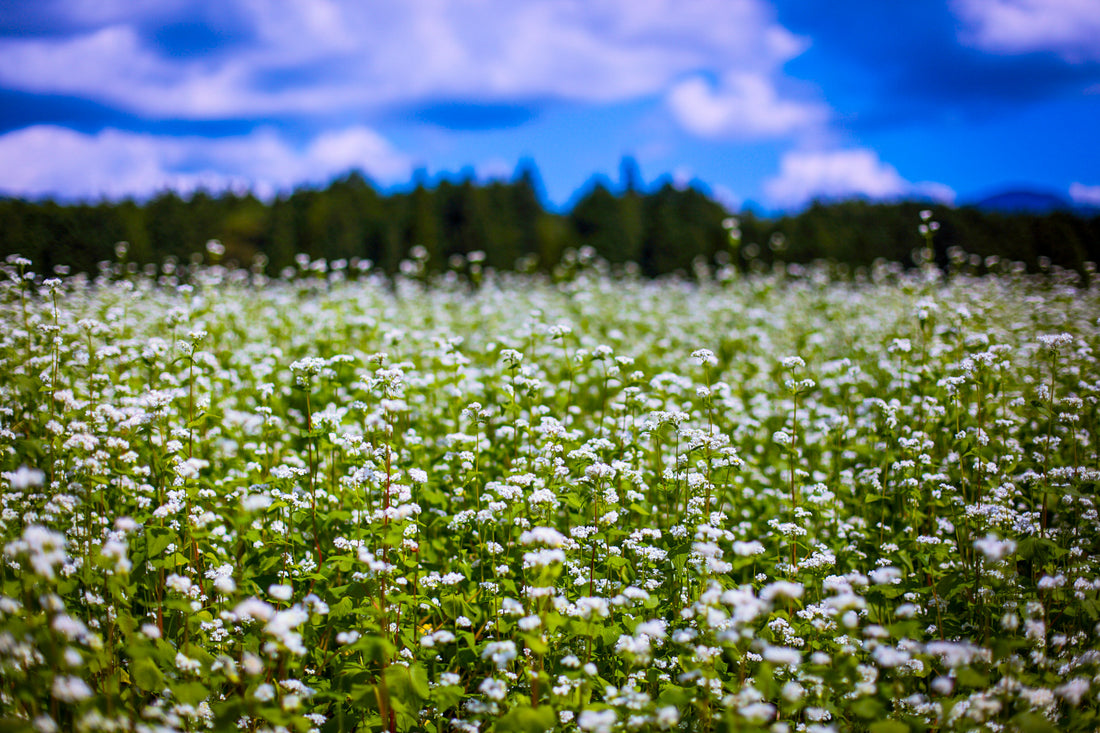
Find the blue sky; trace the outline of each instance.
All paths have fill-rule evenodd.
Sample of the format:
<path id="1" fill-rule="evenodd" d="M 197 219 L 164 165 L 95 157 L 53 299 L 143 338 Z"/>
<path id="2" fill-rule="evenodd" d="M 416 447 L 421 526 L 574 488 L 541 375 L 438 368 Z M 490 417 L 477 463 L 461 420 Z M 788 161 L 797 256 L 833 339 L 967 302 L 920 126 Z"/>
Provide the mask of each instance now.
<path id="1" fill-rule="evenodd" d="M 406 186 L 417 172 L 431 176 L 471 173 L 481 180 L 510 177 L 524 159 L 537 165 L 550 204 L 564 205 L 596 175 L 616 181 L 623 156 L 635 158 L 645 181 L 699 182 L 732 208 L 795 209 L 815 197 L 925 198 L 960 203 L 1021 186 L 1049 191 L 1084 204 L 1100 205 L 1100 3 L 1095 0 L 953 0 L 920 2 L 767 0 L 256 0 L 0 0 L 0 192 L 12 196 L 76 199 L 143 197 L 164 189 L 251 189 L 266 197 L 299 185 L 319 185 L 352 168 L 361 169 L 382 188 Z"/>

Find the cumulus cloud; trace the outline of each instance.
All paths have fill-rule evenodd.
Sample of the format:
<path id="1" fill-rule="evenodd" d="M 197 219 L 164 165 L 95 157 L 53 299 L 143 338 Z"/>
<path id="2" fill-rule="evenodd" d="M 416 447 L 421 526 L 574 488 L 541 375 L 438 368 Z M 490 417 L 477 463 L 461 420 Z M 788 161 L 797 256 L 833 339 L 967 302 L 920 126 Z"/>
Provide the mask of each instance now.
<path id="1" fill-rule="evenodd" d="M 880 160 L 876 152 L 868 149 L 848 149 L 829 151 L 792 151 L 782 156 L 779 174 L 764 183 L 765 195 L 772 204 L 781 207 L 792 207 L 804 204 L 816 198 L 833 199 L 864 197 L 875 199 L 891 199 L 914 196 L 946 201 L 954 200 L 954 192 L 942 184 L 927 182 L 912 183 L 903 178 L 894 167 Z"/>
<path id="2" fill-rule="evenodd" d="M 772 81 L 763 74 L 756 73 L 733 72 L 724 76 L 718 85 L 712 85 L 700 77 L 692 77 L 677 84 L 668 94 L 668 103 L 673 113 L 684 128 L 700 136 L 715 138 L 761 138 L 783 136 L 802 130 L 812 129 L 824 123 L 828 116 L 827 110 L 820 104 L 781 98 Z"/>
<path id="3" fill-rule="evenodd" d="M 602 104 L 664 94 L 676 84 L 670 103 L 678 119 L 702 135 L 732 130 L 767 134 L 791 125 L 807 111 L 778 98 L 770 81 L 782 64 L 805 49 L 805 42 L 776 23 L 774 10 L 763 0 L 530 0 L 520 3 L 509 0 L 411 0 L 399 3 L 361 3 L 354 0 L 222 0 L 218 17 L 231 17 L 239 42 L 231 52 L 176 57 L 156 45 L 156 30 L 188 18 L 181 4 L 137 4 L 130 15 L 111 11 L 116 2 L 92 13 L 87 2 L 55 7 L 77 15 L 79 31 L 68 34 L 0 38 L 0 84 L 27 92 L 77 95 L 150 117 L 200 119 L 279 114 L 329 113 L 444 98 L 491 102 L 554 98 Z M 771 116 L 738 122 L 750 102 L 766 102 Z M 711 90 L 692 74 L 713 72 L 724 80 Z"/>
<path id="4" fill-rule="evenodd" d="M 952 7 L 954 12 L 964 23 L 960 36 L 962 41 L 992 53 L 1013 54 L 1036 52 L 1053 52 L 1069 63 L 1079 63 L 1100 60 L 1100 7 L 1095 0 L 953 0 Z"/>
<path id="5" fill-rule="evenodd" d="M 1074 203 L 1087 206 L 1095 206 L 1100 207 L 1100 185 L 1086 185 L 1079 182 L 1075 182 L 1070 185 L 1069 194 Z"/>
<path id="6" fill-rule="evenodd" d="M 259 130 L 248 135 L 215 139 L 160 136 L 107 129 L 92 136 L 57 126 L 39 125 L 0 135 L 0 190 L 24 196 L 55 196 L 63 198 L 84 198 L 140 196 L 166 188 L 187 193 L 201 187 L 213 190 L 244 187 L 265 196 L 306 181 L 321 182 L 355 167 L 380 181 L 392 183 L 407 179 L 412 168 L 411 161 L 372 129 L 359 126 L 321 134 L 304 147 L 294 147 L 270 130 Z"/>

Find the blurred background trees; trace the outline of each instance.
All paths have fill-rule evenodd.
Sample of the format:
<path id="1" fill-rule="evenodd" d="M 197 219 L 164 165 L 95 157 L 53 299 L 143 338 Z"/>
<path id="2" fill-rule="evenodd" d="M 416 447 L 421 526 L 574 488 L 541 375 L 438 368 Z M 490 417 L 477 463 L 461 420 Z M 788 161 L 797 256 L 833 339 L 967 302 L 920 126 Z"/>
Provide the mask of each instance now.
<path id="1" fill-rule="evenodd" d="M 471 252 L 484 252 L 484 267 L 553 270 L 566 250 L 589 247 L 614 267 L 636 266 L 643 275 L 692 274 L 697 261 L 729 263 L 743 267 L 826 259 L 858 268 L 880 258 L 912 265 L 924 243 L 917 230 L 920 210 L 931 209 L 940 227 L 934 238 L 934 257 L 943 265 L 954 246 L 984 262 L 989 258 L 1022 262 L 1034 271 L 1044 257 L 1064 268 L 1084 271 L 1086 262 L 1100 261 L 1100 218 L 1059 211 L 1042 214 L 1008 214 L 914 202 L 876 203 L 860 200 L 815 203 L 799 213 L 764 219 L 750 211 L 736 213 L 739 241 L 729 238 L 730 212 L 700 189 L 666 184 L 643 191 L 636 165 L 626 158 L 617 187 L 597 179 L 563 213 L 544 207 L 538 173 L 530 162 L 522 163 L 511 180 L 477 183 L 470 177 L 429 184 L 421 173 L 407 190 L 382 193 L 359 172 L 351 172 L 323 189 L 301 188 L 265 203 L 248 193 L 200 191 L 185 197 L 168 190 L 148 200 L 63 205 L 52 201 L 0 200 L 0 255 L 18 253 L 31 259 L 37 272 L 50 273 L 56 264 L 94 273 L 100 261 L 116 259 L 115 243 L 128 241 L 126 260 L 141 265 L 206 258 L 205 242 L 217 238 L 225 247 L 218 261 L 249 266 L 260 260 L 270 275 L 294 265 L 298 253 L 317 259 L 365 262 L 392 274 L 417 246 L 430 273 L 463 266 Z"/>

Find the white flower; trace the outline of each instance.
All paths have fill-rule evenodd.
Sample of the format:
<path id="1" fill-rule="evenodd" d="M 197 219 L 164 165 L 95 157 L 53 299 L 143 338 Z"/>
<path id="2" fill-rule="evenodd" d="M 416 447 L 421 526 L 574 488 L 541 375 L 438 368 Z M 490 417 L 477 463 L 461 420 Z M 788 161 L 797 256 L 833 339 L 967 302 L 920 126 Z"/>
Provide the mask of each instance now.
<path id="1" fill-rule="evenodd" d="M 482 659 L 488 658 L 492 660 L 499 670 L 504 670 L 510 661 L 516 658 L 517 654 L 516 644 L 510 640 L 489 642 L 481 654 Z"/>
<path id="2" fill-rule="evenodd" d="M 113 561 L 115 572 L 126 573 L 132 569 L 132 565 L 127 556 L 128 548 L 125 543 L 114 539 L 108 539 L 103 545 L 100 550 L 100 554 L 106 559 Z"/>
<path id="3" fill-rule="evenodd" d="M 132 532 L 139 528 L 141 525 L 131 518 L 126 516 L 122 516 L 117 518 L 114 523 L 114 528 L 121 532 Z"/>
<path id="4" fill-rule="evenodd" d="M 522 362 L 525 356 L 520 352 L 513 349 L 503 349 L 500 354 L 501 360 L 505 362 L 509 368 L 517 368 Z"/>
<path id="5" fill-rule="evenodd" d="M 876 585 L 884 585 L 897 584 L 901 582 L 901 572 L 898 568 L 891 566 L 886 566 L 877 568 L 869 573 L 869 577 L 872 583 Z"/>
<path id="6" fill-rule="evenodd" d="M 878 665 L 884 668 L 891 668 L 896 667 L 905 663 L 909 660 L 910 656 L 906 653 L 891 646 L 885 645 L 875 647 L 872 656 Z"/>
<path id="7" fill-rule="evenodd" d="M 1059 574 L 1054 576 L 1046 575 L 1039 579 L 1037 586 L 1039 590 L 1051 590 L 1065 586 L 1066 580 L 1065 575 Z"/>
<path id="8" fill-rule="evenodd" d="M 760 593 L 760 598 L 765 601 L 770 603 L 778 598 L 782 598 L 794 600 L 801 598 L 803 593 L 803 587 L 801 583 L 785 581 L 776 581 L 763 588 Z"/>
<path id="9" fill-rule="evenodd" d="M 282 584 L 271 584 L 268 588 L 268 594 L 273 598 L 280 601 L 289 601 L 293 594 L 293 589 L 291 586 Z"/>
<path id="10" fill-rule="evenodd" d="M 519 540 L 521 544 L 525 545 L 540 544 L 555 548 L 563 546 L 567 539 L 565 535 L 555 529 L 547 527 L 535 527 L 521 533 Z"/>
<path id="11" fill-rule="evenodd" d="M 165 581 L 165 585 L 169 589 L 185 595 L 189 593 L 193 584 L 190 578 L 173 573 L 169 575 Z"/>
<path id="12" fill-rule="evenodd" d="M 264 671 L 264 665 L 261 659 L 256 655 L 250 652 L 246 652 L 242 660 L 242 667 L 246 673 L 251 676 L 256 676 L 260 674 Z"/>
<path id="13" fill-rule="evenodd" d="M 39 525 L 30 525 L 24 529 L 21 538 L 10 543 L 4 549 L 5 556 L 14 557 L 20 555 L 27 555 L 33 569 L 37 574 L 53 580 L 56 567 L 64 565 L 69 561 L 65 549 L 66 541 L 64 535 Z"/>
<path id="14" fill-rule="evenodd" d="M 759 541 L 738 541 L 733 542 L 732 548 L 735 555 L 744 557 L 764 554 L 765 548 Z"/>
<path id="15" fill-rule="evenodd" d="M 262 494 L 249 494 L 242 497 L 241 502 L 242 509 L 246 512 L 251 512 L 263 510 L 270 506 L 274 500 L 271 495 L 260 493 Z"/>
<path id="16" fill-rule="evenodd" d="M 337 633 L 336 640 L 338 644 L 352 644 L 360 638 L 360 632 L 353 630 L 348 631 L 343 631 Z"/>
<path id="17" fill-rule="evenodd" d="M 673 706 L 665 706 L 657 709 L 655 720 L 657 726 L 662 730 L 668 730 L 676 726 L 679 722 L 680 718 L 680 714 L 677 708 Z"/>
<path id="18" fill-rule="evenodd" d="M 781 691 L 782 697 L 789 702 L 796 703 L 804 697 L 806 690 L 799 683 L 792 680 L 785 683 Z"/>
<path id="19" fill-rule="evenodd" d="M 1070 705 L 1075 707 L 1079 705 L 1089 690 L 1090 684 L 1088 678 L 1082 677 L 1077 677 L 1054 689 L 1055 694 L 1062 698 Z"/>
<path id="20" fill-rule="evenodd" d="M 932 680 L 930 687 L 935 693 L 943 696 L 950 695 L 954 687 L 954 682 L 950 677 L 944 676 L 938 676 Z"/>
<path id="21" fill-rule="evenodd" d="M 988 560 L 994 562 L 1000 561 L 1015 551 L 1017 546 L 1015 541 L 1008 539 L 1002 540 L 991 534 L 987 534 L 983 539 L 978 539 L 973 541 L 973 546 Z"/>
<path id="22" fill-rule="evenodd" d="M 505 698 L 507 691 L 507 685 L 503 682 L 494 678 L 486 678 L 479 686 L 479 691 L 491 700 L 497 701 L 501 701 Z"/>
<path id="23" fill-rule="evenodd" d="M 765 660 L 771 663 L 788 666 L 796 666 L 800 664 L 801 660 L 801 654 L 795 649 L 789 647 L 775 646 L 768 646 L 763 650 L 762 655 Z"/>
<path id="24" fill-rule="evenodd" d="M 617 720 L 616 712 L 612 709 L 607 709 L 598 711 L 587 709 L 582 711 L 577 719 L 577 725 L 581 730 L 588 731 L 595 733 L 610 733 Z"/>
<path id="25" fill-rule="evenodd" d="M 225 575 L 221 575 L 214 579 L 213 584 L 217 590 L 226 595 L 232 594 L 236 590 L 237 586 L 235 581 L 231 576 Z"/>
<path id="26" fill-rule="evenodd" d="M 51 624 L 51 628 L 56 632 L 64 636 L 71 641 L 87 639 L 89 633 L 85 624 L 81 621 L 65 613 L 61 613 L 55 616 Z"/>
<path id="27" fill-rule="evenodd" d="M 753 723 L 761 724 L 766 722 L 774 716 L 776 709 L 774 705 L 764 702 L 754 702 L 740 708 L 739 712 L 744 718 Z"/>
<path id="28" fill-rule="evenodd" d="M 56 733 L 59 729 L 55 721 L 47 715 L 43 714 L 36 717 L 33 722 L 34 730 L 38 733 Z"/>
<path id="29" fill-rule="evenodd" d="M 92 691 L 88 685 L 80 678 L 73 676 L 59 676 L 54 678 L 52 686 L 52 695 L 61 702 L 74 703 L 91 697 Z"/>
<path id="30" fill-rule="evenodd" d="M 201 669 L 201 663 L 197 660 L 189 658 L 181 652 L 177 652 L 175 659 L 175 665 L 180 671 L 187 672 L 199 672 Z"/>
<path id="31" fill-rule="evenodd" d="M 310 619 L 308 612 L 299 606 L 295 605 L 285 610 L 277 611 L 267 623 L 264 630 L 290 651 L 299 656 L 304 655 L 307 651 L 303 645 L 301 636 L 293 630 Z"/>
<path id="32" fill-rule="evenodd" d="M 270 604 L 262 600 L 255 598 L 249 598 L 237 605 L 234 609 L 233 614 L 243 621 L 259 621 L 266 622 L 270 620 L 275 613 L 275 608 Z"/>
<path id="33" fill-rule="evenodd" d="M 266 702 L 274 699 L 275 694 L 275 690 L 274 686 L 268 683 L 263 683 L 257 687 L 253 694 L 254 698 L 258 701 L 262 702 Z"/>
<path id="34" fill-rule="evenodd" d="M 970 642 L 928 642 L 924 647 L 924 651 L 928 656 L 937 657 L 943 661 L 945 667 L 952 669 L 973 663 L 977 659 L 985 661 L 989 659 L 989 650 L 976 645 Z"/>
<path id="35" fill-rule="evenodd" d="M 699 366 L 713 366 L 718 364 L 717 359 L 712 351 L 708 349 L 698 349 L 692 352 L 691 357 Z"/>
<path id="36" fill-rule="evenodd" d="M 1046 350 L 1053 352 L 1057 351 L 1063 347 L 1072 345 L 1074 342 L 1074 338 L 1071 334 L 1065 333 L 1060 334 L 1040 335 L 1038 338 L 1041 346 Z"/>
<path id="37" fill-rule="evenodd" d="M 535 567 L 548 567 L 557 563 L 564 563 L 566 559 L 564 550 L 547 548 L 525 553 L 523 554 L 523 566 L 525 569 Z"/>
<path id="38" fill-rule="evenodd" d="M 635 628 L 635 635 L 640 636 L 645 636 L 653 640 L 659 640 L 665 638 L 667 631 L 667 622 L 662 619 L 654 619 L 639 623 Z"/>
<path id="39" fill-rule="evenodd" d="M 584 619 L 589 620 L 593 618 L 607 618 L 610 614 L 610 609 L 606 599 L 599 597 L 582 597 L 576 601 L 575 606 L 577 611 L 576 615 Z"/>
<path id="40" fill-rule="evenodd" d="M 25 466 L 21 466 L 14 472 L 6 472 L 2 475 L 9 480 L 11 489 L 15 491 L 25 491 L 28 489 L 38 487 L 43 485 L 45 480 L 45 474 L 41 470 Z"/>

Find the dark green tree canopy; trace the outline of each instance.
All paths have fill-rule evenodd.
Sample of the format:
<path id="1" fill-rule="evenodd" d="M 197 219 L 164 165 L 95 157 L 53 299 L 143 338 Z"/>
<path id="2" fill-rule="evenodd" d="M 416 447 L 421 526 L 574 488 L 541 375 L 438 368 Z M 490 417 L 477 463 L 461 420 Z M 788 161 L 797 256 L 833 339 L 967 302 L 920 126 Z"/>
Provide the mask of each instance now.
<path id="1" fill-rule="evenodd" d="M 265 203 L 250 194 L 197 192 L 185 198 L 168 190 L 146 200 L 62 205 L 52 201 L 0 200 L 0 251 L 30 257 L 37 272 L 50 273 L 57 264 L 93 273 L 101 261 L 114 261 L 116 242 L 129 242 L 125 259 L 139 266 L 207 257 L 206 243 L 215 238 L 225 246 L 219 262 L 252 265 L 260 255 L 269 274 L 294 265 L 296 255 L 369 264 L 392 274 L 416 247 L 430 273 L 463 266 L 471 252 L 484 253 L 483 267 L 553 270 L 567 249 L 589 247 L 615 267 L 633 263 L 644 275 L 692 274 L 697 263 L 729 263 L 741 267 L 825 259 L 855 267 L 866 266 L 880 258 L 910 265 L 925 242 L 917 230 L 922 209 L 931 208 L 940 228 L 933 234 L 934 256 L 942 265 L 956 246 L 984 265 L 989 258 L 1022 262 L 1032 270 L 1047 262 L 1081 272 L 1100 259 L 1100 217 L 1088 218 L 1067 213 L 1005 215 L 917 202 L 876 203 L 860 200 L 814 204 L 800 213 L 765 220 L 748 211 L 737 214 L 740 239 L 732 243 L 723 223 L 732 213 L 698 189 L 667 184 L 646 191 L 635 161 L 623 159 L 619 186 L 597 179 L 566 213 L 556 213 L 544 207 L 541 179 L 532 161 L 521 161 L 510 181 L 476 182 L 470 174 L 431 185 L 424 173 L 408 189 L 382 193 L 362 173 L 353 171 L 322 188 L 301 188 Z"/>

